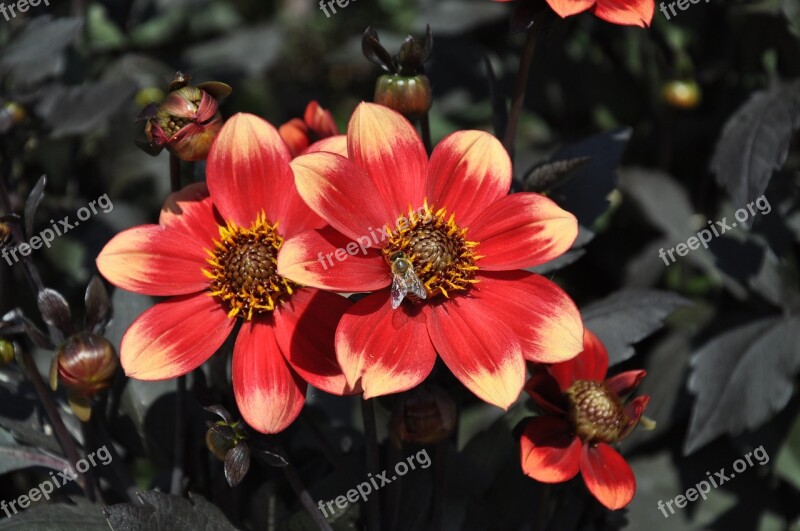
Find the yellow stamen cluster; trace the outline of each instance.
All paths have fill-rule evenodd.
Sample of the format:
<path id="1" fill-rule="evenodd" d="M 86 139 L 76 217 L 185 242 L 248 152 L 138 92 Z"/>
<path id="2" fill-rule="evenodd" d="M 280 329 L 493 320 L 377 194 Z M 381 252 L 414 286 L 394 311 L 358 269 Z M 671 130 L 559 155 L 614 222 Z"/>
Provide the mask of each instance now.
<path id="1" fill-rule="evenodd" d="M 220 238 L 213 249 L 207 251 L 210 268 L 202 271 L 210 281 L 211 295 L 219 298 L 229 305 L 228 317 L 239 316 L 249 321 L 255 314 L 273 311 L 281 303 L 288 299 L 299 286 L 277 274 L 277 255 L 283 243 L 283 239 L 276 230 L 278 224 L 270 225 L 263 212 L 248 230 L 229 222 L 227 226 L 219 228 Z"/>
<path id="2" fill-rule="evenodd" d="M 447 298 L 454 292 L 466 290 L 479 280 L 473 278 L 475 273 L 479 269 L 474 262 L 480 258 L 475 251 L 478 242 L 470 241 L 466 238 L 467 228 L 461 228 L 455 223 L 453 214 L 448 215 L 445 208 L 434 210 L 426 201 L 421 209 L 409 210 L 409 215 L 398 218 L 395 230 L 389 230 L 389 242 L 382 252 L 388 261 L 395 253 L 403 252 L 411 262 L 416 275 L 424 285 L 429 300 L 440 294 Z"/>

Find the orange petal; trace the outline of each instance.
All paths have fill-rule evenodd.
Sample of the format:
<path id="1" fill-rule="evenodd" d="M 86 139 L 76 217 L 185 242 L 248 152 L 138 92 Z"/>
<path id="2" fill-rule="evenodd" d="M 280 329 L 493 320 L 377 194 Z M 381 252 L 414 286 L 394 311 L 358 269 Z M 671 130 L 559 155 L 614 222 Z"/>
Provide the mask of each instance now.
<path id="1" fill-rule="evenodd" d="M 191 235 L 197 240 L 198 244 L 206 248 L 211 248 L 213 241 L 219 238 L 219 226 L 225 224 L 214 208 L 208 192 L 206 182 L 190 184 L 179 191 L 168 195 L 160 214 L 159 225 Z"/>
<path id="2" fill-rule="evenodd" d="M 141 380 L 160 380 L 172 378 L 185 374 L 204 363 L 223 343 L 233 328 L 234 320 L 227 318 L 227 311 L 213 298 L 204 292 L 198 294 L 176 297 L 160 302 L 137 318 L 123 336 L 120 346 L 120 362 L 127 376 Z"/>
<path id="3" fill-rule="evenodd" d="M 570 427 L 566 421 L 556 416 L 544 416 L 531 419 L 527 424 L 520 440 L 521 461 L 523 471 L 527 476 L 545 483 L 558 483 L 570 480 L 577 475 L 580 469 L 580 458 L 582 443 L 579 438 L 571 434 Z"/>
<path id="4" fill-rule="evenodd" d="M 575 381 L 582 380 L 602 382 L 605 378 L 608 367 L 608 355 L 604 346 L 596 336 L 589 330 L 585 328 L 583 342 L 583 350 L 578 355 L 567 361 L 553 364 L 549 368 L 551 375 L 557 380 L 562 391 L 566 391 Z"/>
<path id="5" fill-rule="evenodd" d="M 561 255 L 571 247 L 578 235 L 578 221 L 572 214 L 562 209 L 550 199 L 538 194 L 530 193 L 518 193 L 503 197 L 489 206 L 473 220 L 468 235 L 468 239 L 479 242 L 478 253 L 483 257 L 477 263 L 482 270 L 507 270 L 527 268 L 547 262 Z"/>
<path id="6" fill-rule="evenodd" d="M 329 227 L 321 230 L 307 231 L 284 242 L 278 257 L 278 273 L 302 285 L 343 292 L 370 292 L 387 287 L 391 282 L 390 268 L 379 252 L 380 237 L 375 230 L 376 237 L 369 236 L 361 239 L 360 243 L 354 241 Z"/>
<path id="7" fill-rule="evenodd" d="M 208 266 L 206 253 L 195 237 L 181 231 L 168 229 L 157 225 L 142 225 L 119 233 L 106 245 L 96 259 L 97 267 L 101 274 L 115 286 L 137 293 L 158 296 L 182 295 L 200 291 L 208 288 L 208 280 L 201 271 Z M 213 242 L 209 241 L 204 248 L 210 248 Z"/>
<path id="8" fill-rule="evenodd" d="M 424 198 L 424 186 L 428 157 L 415 128 L 400 114 L 386 107 L 377 104 L 361 102 L 350 119 L 347 133 L 349 158 L 370 176 L 392 216 L 388 222 L 393 222 L 411 206 L 415 208 L 422 206 Z M 361 201 L 372 201 L 371 196 L 361 197 Z"/>
<path id="9" fill-rule="evenodd" d="M 612 23 L 622 25 L 634 25 L 642 27 L 650 26 L 654 13 L 656 3 L 652 0 L 599 0 L 593 10 L 594 14 L 598 17 Z"/>
<path id="10" fill-rule="evenodd" d="M 542 363 L 557 363 L 573 358 L 583 349 L 583 323 L 578 309 L 573 301 L 558 285 L 539 275 L 523 271 L 478 273 L 479 282 L 474 286 L 472 293 L 474 298 L 481 305 L 482 311 L 491 313 L 512 329 L 521 342 L 524 357 L 530 361 Z"/>
<path id="11" fill-rule="evenodd" d="M 393 225 L 397 218 L 384 201 L 374 181 L 347 158 L 329 152 L 317 152 L 297 157 L 291 164 L 299 192 L 309 207 L 340 232 L 355 240 L 388 224 Z"/>
<path id="12" fill-rule="evenodd" d="M 623 457 L 608 445 L 600 442 L 597 446 L 585 445 L 580 455 L 580 468 L 585 482 L 589 490 L 601 504 L 611 510 L 617 510 L 627 505 L 633 498 L 636 488 L 635 477 L 630 467 Z"/>
<path id="13" fill-rule="evenodd" d="M 345 297 L 311 288 L 303 288 L 298 291 L 275 311 L 275 335 L 281 351 L 290 365 L 303 379 L 318 389 L 337 395 L 351 394 L 360 391 L 351 389 L 348 385 L 336 359 L 334 344 L 335 333 L 341 317 L 353 304 Z"/>
<path id="14" fill-rule="evenodd" d="M 262 119 L 250 114 L 237 114 L 228 120 L 222 128 L 209 154 L 206 171 L 208 188 L 215 205 L 224 219 L 248 228 L 261 212 L 265 212 L 269 221 L 279 223 L 278 229 L 282 236 L 289 237 L 310 228 L 321 228 L 324 224 L 305 204 L 297 193 L 289 164 L 290 156 L 288 149 L 275 128 Z"/>
<path id="15" fill-rule="evenodd" d="M 596 0 L 546 0 L 550 6 L 557 14 L 563 18 L 583 12 L 595 5 Z"/>
<path id="16" fill-rule="evenodd" d="M 456 295 L 453 299 L 428 307 L 428 330 L 436 350 L 451 371 L 467 388 L 484 401 L 506 409 L 517 400 L 524 384 L 525 374 L 525 363 L 520 342 L 510 327 L 475 298 Z"/>
<path id="17" fill-rule="evenodd" d="M 508 193 L 512 179 L 512 171 L 510 158 L 500 142 L 490 134 L 482 131 L 461 131 L 449 135 L 438 144 L 433 152 L 428 169 L 427 186 L 427 198 L 429 203 L 437 208 L 444 207 L 451 213 L 455 213 L 455 220 L 461 227 L 471 225 L 472 220 L 488 206 Z"/>
<path id="18" fill-rule="evenodd" d="M 359 385 L 364 391 L 364 399 L 408 390 L 419 384 L 430 374 L 436 359 L 436 354 L 429 338 L 424 315 L 419 309 L 402 307 L 395 310 L 391 310 L 389 290 L 382 290 L 359 301 L 344 314 L 336 333 L 336 344 L 337 358 L 352 389 Z"/>
<path id="19" fill-rule="evenodd" d="M 291 424 L 298 416 L 305 402 L 306 383 L 288 366 L 277 343 L 271 319 L 254 319 L 243 324 L 235 342 L 231 372 L 235 398 L 242 416 L 249 425 L 261 433 L 270 434 L 280 432 Z"/>
<path id="20" fill-rule="evenodd" d="M 310 142 L 309 135 L 309 128 L 302 119 L 295 118 L 279 126 L 278 132 L 286 144 L 290 152 L 292 157 L 296 157 L 308 147 Z"/>

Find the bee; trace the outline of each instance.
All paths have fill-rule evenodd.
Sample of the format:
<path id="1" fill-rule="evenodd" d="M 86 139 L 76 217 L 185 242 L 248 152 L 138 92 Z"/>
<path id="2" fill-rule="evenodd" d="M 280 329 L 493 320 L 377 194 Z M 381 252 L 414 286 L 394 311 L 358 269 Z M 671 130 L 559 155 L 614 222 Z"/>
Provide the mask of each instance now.
<path id="1" fill-rule="evenodd" d="M 420 279 L 416 276 L 411 262 L 403 252 L 395 252 L 389 258 L 389 262 L 392 274 L 391 297 L 391 305 L 393 309 L 397 309 L 405 297 L 410 293 L 420 299 L 426 299 L 427 295 L 425 288 Z"/>

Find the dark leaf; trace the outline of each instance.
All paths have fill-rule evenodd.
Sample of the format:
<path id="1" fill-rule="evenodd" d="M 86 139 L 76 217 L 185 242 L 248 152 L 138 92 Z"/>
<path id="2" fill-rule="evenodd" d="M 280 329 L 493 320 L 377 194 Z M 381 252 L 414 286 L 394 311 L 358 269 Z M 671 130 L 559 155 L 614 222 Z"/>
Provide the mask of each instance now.
<path id="1" fill-rule="evenodd" d="M 18 445 L 13 445 L 9 446 L 0 444 L 0 474 L 4 474 L 11 471 L 32 467 L 45 467 L 54 470 L 61 471 L 69 468 L 69 463 L 62 458 L 46 454 L 35 448 L 29 448 Z"/>
<path id="2" fill-rule="evenodd" d="M 71 333 L 72 329 L 72 320 L 71 311 L 68 303 L 62 295 L 53 289 L 46 288 L 38 293 L 38 306 L 44 320 L 47 324 L 56 328 L 66 333 Z"/>
<path id="3" fill-rule="evenodd" d="M 273 448 L 256 447 L 252 448 L 255 453 L 254 455 L 270 466 L 275 467 L 286 467 L 289 463 L 288 458 L 279 450 Z"/>
<path id="4" fill-rule="evenodd" d="M 524 190 L 530 192 L 544 192 L 555 186 L 564 184 L 574 173 L 585 165 L 590 160 L 589 157 L 578 157 L 578 158 L 544 163 L 536 166 L 529 171 L 524 179 Z"/>
<path id="5" fill-rule="evenodd" d="M 506 6 L 493 2 L 470 2 L 466 4 L 462 1 L 456 0 L 438 0 L 434 2 L 422 4 L 418 15 L 412 27 L 416 31 L 422 32 L 427 25 L 436 29 L 437 37 L 461 35 L 471 30 L 503 19 L 507 14 Z"/>
<path id="6" fill-rule="evenodd" d="M 0 522 L 0 530 L 39 531 L 109 531 L 108 523 L 104 517 L 101 505 L 93 504 L 76 497 L 75 504 L 59 503 L 42 503 L 20 512 L 10 518 L 3 518 Z"/>
<path id="7" fill-rule="evenodd" d="M 33 223 L 36 212 L 44 196 L 44 190 L 48 179 L 43 174 L 39 179 L 27 198 L 24 211 L 24 217 L 25 233 L 29 240 L 33 234 Z"/>
<path id="8" fill-rule="evenodd" d="M 103 125 L 113 112 L 132 97 L 136 87 L 124 79 L 111 81 L 102 81 L 79 86 L 51 86 L 37 106 L 37 112 L 52 128 L 52 136 L 56 138 L 71 135 L 88 134 Z"/>
<path id="9" fill-rule="evenodd" d="M 584 157 L 591 158 L 588 163 L 576 171 L 569 181 L 553 188 L 550 197 L 563 208 L 576 215 L 581 225 L 591 228 L 597 218 L 607 210 L 609 204 L 606 198 L 617 185 L 616 168 L 620 161 L 632 132 L 629 127 L 593 136 L 578 143 L 565 146 L 560 149 L 550 158 L 549 162 L 572 160 Z"/>
<path id="10" fill-rule="evenodd" d="M 200 83 L 197 87 L 206 92 L 218 101 L 228 97 L 232 92 L 232 87 L 225 83 L 214 81 Z"/>
<path id="11" fill-rule="evenodd" d="M 16 39 L 4 50 L 0 63 L 0 69 L 5 71 L 21 65 L 35 65 L 39 62 L 59 55 L 78 36 L 83 24 L 82 17 L 65 17 L 56 19 L 46 16 L 33 19 Z"/>
<path id="12" fill-rule="evenodd" d="M 527 269 L 529 271 L 544 275 L 560 269 L 580 259 L 585 253 L 583 247 L 589 243 L 594 237 L 595 233 L 579 225 L 579 233 L 571 249 L 562 255 L 546 263 Z"/>
<path id="13" fill-rule="evenodd" d="M 693 370 L 688 382 L 689 389 L 696 397 L 689 429 L 684 448 L 685 454 L 690 454 L 722 434 L 737 434 L 746 429 L 755 429 L 786 405 L 794 390 L 794 378 L 800 366 L 800 356 L 797 346 L 800 341 L 800 316 L 763 319 L 721 334 L 707 343 L 694 354 L 691 364 Z"/>
<path id="14" fill-rule="evenodd" d="M 390 53 L 386 50 L 380 42 L 378 34 L 372 27 L 368 27 L 365 31 L 362 40 L 362 54 L 371 62 L 379 66 L 384 70 L 388 72 L 394 72 L 394 67 L 392 57 Z"/>
<path id="15" fill-rule="evenodd" d="M 504 96 L 501 90 L 499 90 L 495 73 L 488 55 L 484 55 L 484 63 L 486 67 L 489 87 L 491 106 L 492 104 L 492 120 L 494 133 L 497 138 L 502 140 L 508 121 L 508 110 Z"/>
<path id="16" fill-rule="evenodd" d="M 245 478 L 250 466 L 250 449 L 246 442 L 239 442 L 233 449 L 229 450 L 226 456 L 224 464 L 224 471 L 226 479 L 231 487 L 237 486 Z"/>
<path id="17" fill-rule="evenodd" d="M 100 333 L 110 319 L 112 308 L 108 293 L 103 282 L 96 274 L 92 278 L 85 292 L 86 328 Z M 97 325 L 97 330 L 94 329 Z"/>
<path id="18" fill-rule="evenodd" d="M 765 191 L 774 171 L 780 169 L 786 160 L 793 131 L 800 127 L 800 79 L 790 83 L 779 84 L 768 90 L 755 93 L 728 121 L 718 142 L 711 163 L 711 170 L 716 174 L 718 183 L 726 188 L 731 196 L 735 208 L 740 208 L 761 196 Z"/>
<path id="19" fill-rule="evenodd" d="M 105 508 L 104 512 L 110 525 L 113 530 L 136 531 L 231 531 L 236 529 L 225 517 L 219 509 L 197 494 L 189 494 L 190 500 L 154 491 L 147 491 L 137 494 L 143 505 L 123 504 L 113 505 Z"/>
<path id="20" fill-rule="evenodd" d="M 191 48 L 185 53 L 186 58 L 196 69 L 209 70 L 220 69 L 241 71 L 251 77 L 259 76 L 265 72 L 283 56 L 284 50 L 284 30 L 279 26 L 272 24 L 262 24 L 245 29 L 241 29 L 211 41 L 206 41 Z"/>
<path id="21" fill-rule="evenodd" d="M 222 418 L 226 423 L 232 423 L 233 419 L 227 409 L 221 405 L 215 404 L 217 405 L 213 405 L 203 408 L 209 412 L 215 414 Z"/>
<path id="22" fill-rule="evenodd" d="M 591 304 L 582 310 L 585 327 L 594 332 L 607 348 L 609 356 L 609 366 L 630 359 L 635 354 L 632 345 L 645 338 L 661 328 L 663 320 L 679 308 L 689 305 L 689 301 L 673 293 L 650 290 L 626 290 L 617 292 L 602 300 Z"/>

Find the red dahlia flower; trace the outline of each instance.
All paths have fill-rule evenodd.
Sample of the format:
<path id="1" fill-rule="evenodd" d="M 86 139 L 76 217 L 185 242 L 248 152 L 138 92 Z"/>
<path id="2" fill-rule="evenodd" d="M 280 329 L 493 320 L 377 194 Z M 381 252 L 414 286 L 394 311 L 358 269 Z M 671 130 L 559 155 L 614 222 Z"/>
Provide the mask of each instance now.
<path id="1" fill-rule="evenodd" d="M 620 25 L 635 25 L 643 27 L 650 25 L 654 14 L 655 6 L 654 0 L 547 0 L 548 5 L 562 18 L 574 15 L 590 10 L 598 17 L 608 22 Z M 494 0 L 502 2 L 513 0 Z"/>
<path id="2" fill-rule="evenodd" d="M 330 112 L 322 107 L 315 101 L 311 101 L 307 106 L 303 119 L 295 118 L 285 123 L 279 127 L 279 133 L 288 146 L 292 156 L 295 157 L 302 153 L 311 144 L 322 139 L 334 136 L 339 134 L 338 128 Z"/>
<path id="3" fill-rule="evenodd" d="M 352 116 L 347 133 L 347 158 L 328 152 L 307 153 L 291 162 L 300 196 L 334 228 L 306 232 L 286 241 L 278 262 L 278 273 L 304 285 L 346 292 L 373 292 L 346 312 L 336 332 L 336 356 L 351 388 L 361 387 L 366 398 L 407 390 L 421 383 L 432 370 L 438 354 L 458 379 L 482 400 L 506 408 L 517 399 L 525 381 L 525 361 L 554 362 L 570 358 L 582 349 L 582 320 L 573 302 L 557 285 L 540 276 L 519 269 L 551 260 L 569 249 L 577 234 L 577 220 L 549 199 L 534 193 L 508 194 L 512 178 L 511 161 L 501 144 L 489 133 L 465 130 L 446 137 L 429 158 L 413 126 L 397 112 L 375 104 L 362 103 Z M 389 287 L 398 273 L 398 265 L 403 265 L 405 280 L 418 282 L 395 310 Z"/>
<path id="4" fill-rule="evenodd" d="M 138 226 L 120 233 L 107 244 L 96 261 L 100 271 L 112 284 L 136 293 L 173 297 L 144 312 L 128 329 L 120 345 L 121 363 L 127 375 L 142 380 L 162 380 L 185 374 L 202 364 L 219 348 L 233 330 L 237 321 L 242 321 L 233 351 L 232 374 L 234 392 L 241 414 L 250 425 L 264 433 L 276 433 L 292 423 L 303 406 L 307 382 L 328 392 L 342 394 L 347 386 L 336 362 L 333 346 L 335 327 L 350 303 L 341 296 L 301 286 L 277 274 L 276 265 L 284 240 L 302 231 L 325 225 L 304 203 L 295 189 L 288 150 L 274 127 L 256 116 L 241 114 L 230 119 L 221 130 L 208 156 L 207 185 L 195 184 L 169 197 L 157 225 Z"/>
<path id="5" fill-rule="evenodd" d="M 624 372 L 604 381 L 609 363 L 605 346 L 587 329 L 584 338 L 584 351 L 571 361 L 550 365 L 547 369 L 538 368 L 525 387 L 537 404 L 546 414 L 532 419 L 527 425 L 521 438 L 521 453 L 522 467 L 526 475 L 544 483 L 558 483 L 572 479 L 580 471 L 590 492 L 607 508 L 615 510 L 627 505 L 634 496 L 636 484 L 632 470 L 625 460 L 609 445 L 625 438 L 636 427 L 649 400 L 648 396 L 637 397 L 628 404 L 623 406 L 623 399 L 636 388 L 645 375 L 644 370 Z"/>

